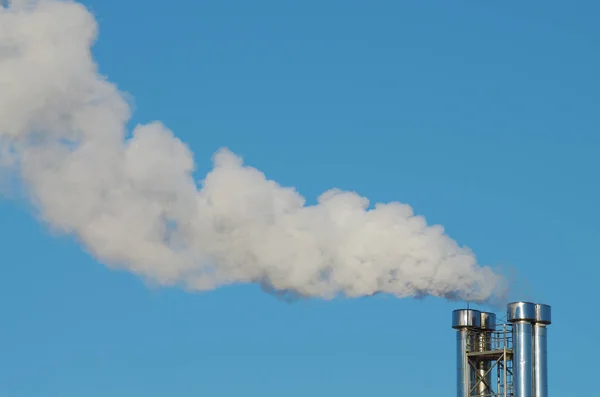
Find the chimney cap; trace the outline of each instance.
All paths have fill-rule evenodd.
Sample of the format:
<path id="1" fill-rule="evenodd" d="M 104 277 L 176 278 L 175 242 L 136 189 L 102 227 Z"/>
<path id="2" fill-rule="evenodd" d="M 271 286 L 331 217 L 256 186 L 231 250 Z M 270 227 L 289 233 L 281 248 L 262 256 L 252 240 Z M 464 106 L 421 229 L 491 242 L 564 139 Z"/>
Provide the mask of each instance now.
<path id="1" fill-rule="evenodd" d="M 537 304 L 535 305 L 536 313 L 536 323 L 547 325 L 551 324 L 551 308 L 549 305 L 543 304 Z"/>
<path id="2" fill-rule="evenodd" d="M 480 313 L 481 323 L 481 328 L 484 330 L 490 331 L 495 329 L 496 325 L 496 314 L 489 312 L 482 312 Z"/>
<path id="3" fill-rule="evenodd" d="M 465 328 L 481 328 L 481 312 L 477 310 L 469 309 L 459 309 L 452 312 L 452 328 L 456 329 Z"/>
<path id="4" fill-rule="evenodd" d="M 519 301 L 507 304 L 507 321 L 512 322 L 525 321 L 532 322 L 536 322 L 536 308 L 535 304 L 530 302 Z"/>

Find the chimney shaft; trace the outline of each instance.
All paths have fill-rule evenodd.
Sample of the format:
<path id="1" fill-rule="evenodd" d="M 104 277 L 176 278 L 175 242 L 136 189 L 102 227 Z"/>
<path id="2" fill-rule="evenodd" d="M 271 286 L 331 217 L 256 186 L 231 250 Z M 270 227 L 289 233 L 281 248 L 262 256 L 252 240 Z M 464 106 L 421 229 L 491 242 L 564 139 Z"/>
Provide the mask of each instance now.
<path id="1" fill-rule="evenodd" d="M 548 385 L 547 362 L 547 325 L 551 324 L 551 310 L 550 306 L 541 304 L 536 304 L 536 321 L 533 330 L 533 346 L 534 350 L 533 367 L 534 386 L 533 391 L 534 397 L 548 397 Z"/>
<path id="2" fill-rule="evenodd" d="M 481 312 L 481 332 L 479 333 L 478 344 L 478 352 L 484 352 L 492 349 L 492 332 L 495 331 L 496 323 L 496 315 L 488 312 Z M 494 393 L 492 386 L 492 373 L 490 370 L 493 364 L 488 360 L 482 360 L 477 363 L 478 369 L 478 375 L 477 379 L 480 379 L 477 390 L 480 396 L 490 395 Z"/>
<path id="3" fill-rule="evenodd" d="M 452 327 L 457 330 L 456 348 L 457 350 L 457 397 L 465 397 L 469 394 L 475 373 L 469 366 L 468 361 L 467 353 L 473 341 L 469 340 L 470 333 L 469 332 L 470 329 L 479 329 L 481 326 L 481 312 L 476 310 L 464 309 L 453 311 L 452 318 Z"/>
<path id="4" fill-rule="evenodd" d="M 533 347 L 532 332 L 536 317 L 536 313 L 535 304 L 528 302 L 513 302 L 508 305 L 507 310 L 507 320 L 513 323 L 513 360 L 514 394 L 515 397 L 532 397 L 533 389 Z"/>

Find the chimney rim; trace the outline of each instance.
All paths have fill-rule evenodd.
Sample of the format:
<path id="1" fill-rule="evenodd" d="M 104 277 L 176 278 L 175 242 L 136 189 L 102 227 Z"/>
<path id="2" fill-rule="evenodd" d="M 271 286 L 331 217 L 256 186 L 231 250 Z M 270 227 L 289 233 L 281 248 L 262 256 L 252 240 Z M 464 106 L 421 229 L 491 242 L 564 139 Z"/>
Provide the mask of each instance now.
<path id="1" fill-rule="evenodd" d="M 536 323 L 546 325 L 550 325 L 551 323 L 551 306 L 547 304 L 543 304 L 539 303 L 535 305 L 536 313 Z"/>
<path id="2" fill-rule="evenodd" d="M 536 304 L 532 302 L 522 301 L 516 301 L 508 304 L 507 307 L 507 321 L 514 323 L 515 322 L 525 321 L 533 323 L 536 321 Z"/>
<path id="3" fill-rule="evenodd" d="M 452 328 L 456 329 L 467 328 L 481 328 L 481 311 L 474 309 L 457 309 L 452 311 Z"/>

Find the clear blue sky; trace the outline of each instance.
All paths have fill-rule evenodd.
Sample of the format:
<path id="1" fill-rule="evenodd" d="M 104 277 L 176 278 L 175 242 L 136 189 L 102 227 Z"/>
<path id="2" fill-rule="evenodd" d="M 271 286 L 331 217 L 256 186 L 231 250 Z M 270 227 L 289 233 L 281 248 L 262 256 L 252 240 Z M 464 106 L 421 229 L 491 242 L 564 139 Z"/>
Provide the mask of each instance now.
<path id="1" fill-rule="evenodd" d="M 136 99 L 135 123 L 162 119 L 196 154 L 199 177 L 209 169 L 212 152 L 226 145 L 281 184 L 295 186 L 311 200 L 331 186 L 357 191 L 375 201 L 404 201 L 433 223 L 442 223 L 453 238 L 473 249 L 482 263 L 504 266 L 517 277 L 515 297 L 552 304 L 554 322 L 549 333 L 550 393 L 554 396 L 589 395 L 589 383 L 574 380 L 595 379 L 600 368 L 592 354 L 598 354 L 599 317 L 593 311 L 598 282 L 600 133 L 600 26 L 597 22 L 600 6 L 594 1 L 377 1 L 221 1 L 85 0 L 99 19 L 101 33 L 95 52 L 102 72 Z M 397 300 L 383 296 L 368 299 L 283 303 L 252 286 L 230 287 L 203 294 L 149 287 L 130 274 L 110 271 L 92 259 L 68 238 L 56 238 L 36 222 L 23 204 L 0 200 L 0 238 L 3 258 L 0 270 L 0 395 L 4 397 L 184 397 L 453 396 L 455 388 L 454 334 L 450 326 L 450 311 L 462 305 L 438 300 Z"/>

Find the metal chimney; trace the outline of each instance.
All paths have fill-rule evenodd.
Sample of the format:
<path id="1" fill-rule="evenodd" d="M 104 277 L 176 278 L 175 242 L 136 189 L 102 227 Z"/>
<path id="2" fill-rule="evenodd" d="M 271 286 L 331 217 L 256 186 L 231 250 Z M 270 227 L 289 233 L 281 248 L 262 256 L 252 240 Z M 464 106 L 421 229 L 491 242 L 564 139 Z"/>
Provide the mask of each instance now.
<path id="1" fill-rule="evenodd" d="M 534 397 L 548 397 L 548 385 L 547 362 L 547 331 L 546 326 L 551 324 L 551 310 L 550 306 L 542 304 L 535 304 L 536 314 L 536 318 L 533 330 L 533 346 L 534 350 L 533 365 L 533 381 L 534 385 L 533 390 Z"/>
<path id="2" fill-rule="evenodd" d="M 457 347 L 457 397 L 465 397 L 471 395 L 470 391 L 474 372 L 470 366 L 468 360 L 467 353 L 470 349 L 469 348 L 473 341 L 471 329 L 479 329 L 481 326 L 481 312 L 476 310 L 464 309 L 454 310 L 452 314 L 452 328 L 457 329 L 456 349 Z"/>
<path id="3" fill-rule="evenodd" d="M 496 316 L 494 313 L 486 312 L 480 312 L 481 324 L 481 331 L 479 335 L 477 346 L 479 352 L 483 354 L 484 352 L 491 351 L 493 347 L 492 342 L 493 333 L 496 327 Z M 488 360 L 481 360 L 477 362 L 477 367 L 478 375 L 474 381 L 477 384 L 478 396 L 494 395 L 494 389 L 492 385 L 492 363 Z"/>
<path id="4" fill-rule="evenodd" d="M 506 323 L 497 324 L 495 314 L 476 310 L 466 309 L 454 310 L 452 316 L 452 326 L 457 332 L 457 397 L 548 397 L 547 352 L 547 327 L 551 322 L 551 311 L 548 305 L 525 302 L 515 302 L 508 304 Z"/>
<path id="5" fill-rule="evenodd" d="M 515 397 L 532 397 L 533 387 L 532 372 L 533 374 L 533 342 L 532 338 L 533 332 L 533 325 L 536 319 L 536 308 L 534 303 L 526 302 L 513 302 L 508 305 L 507 310 L 507 321 L 513 323 L 513 360 L 514 394 Z"/>

